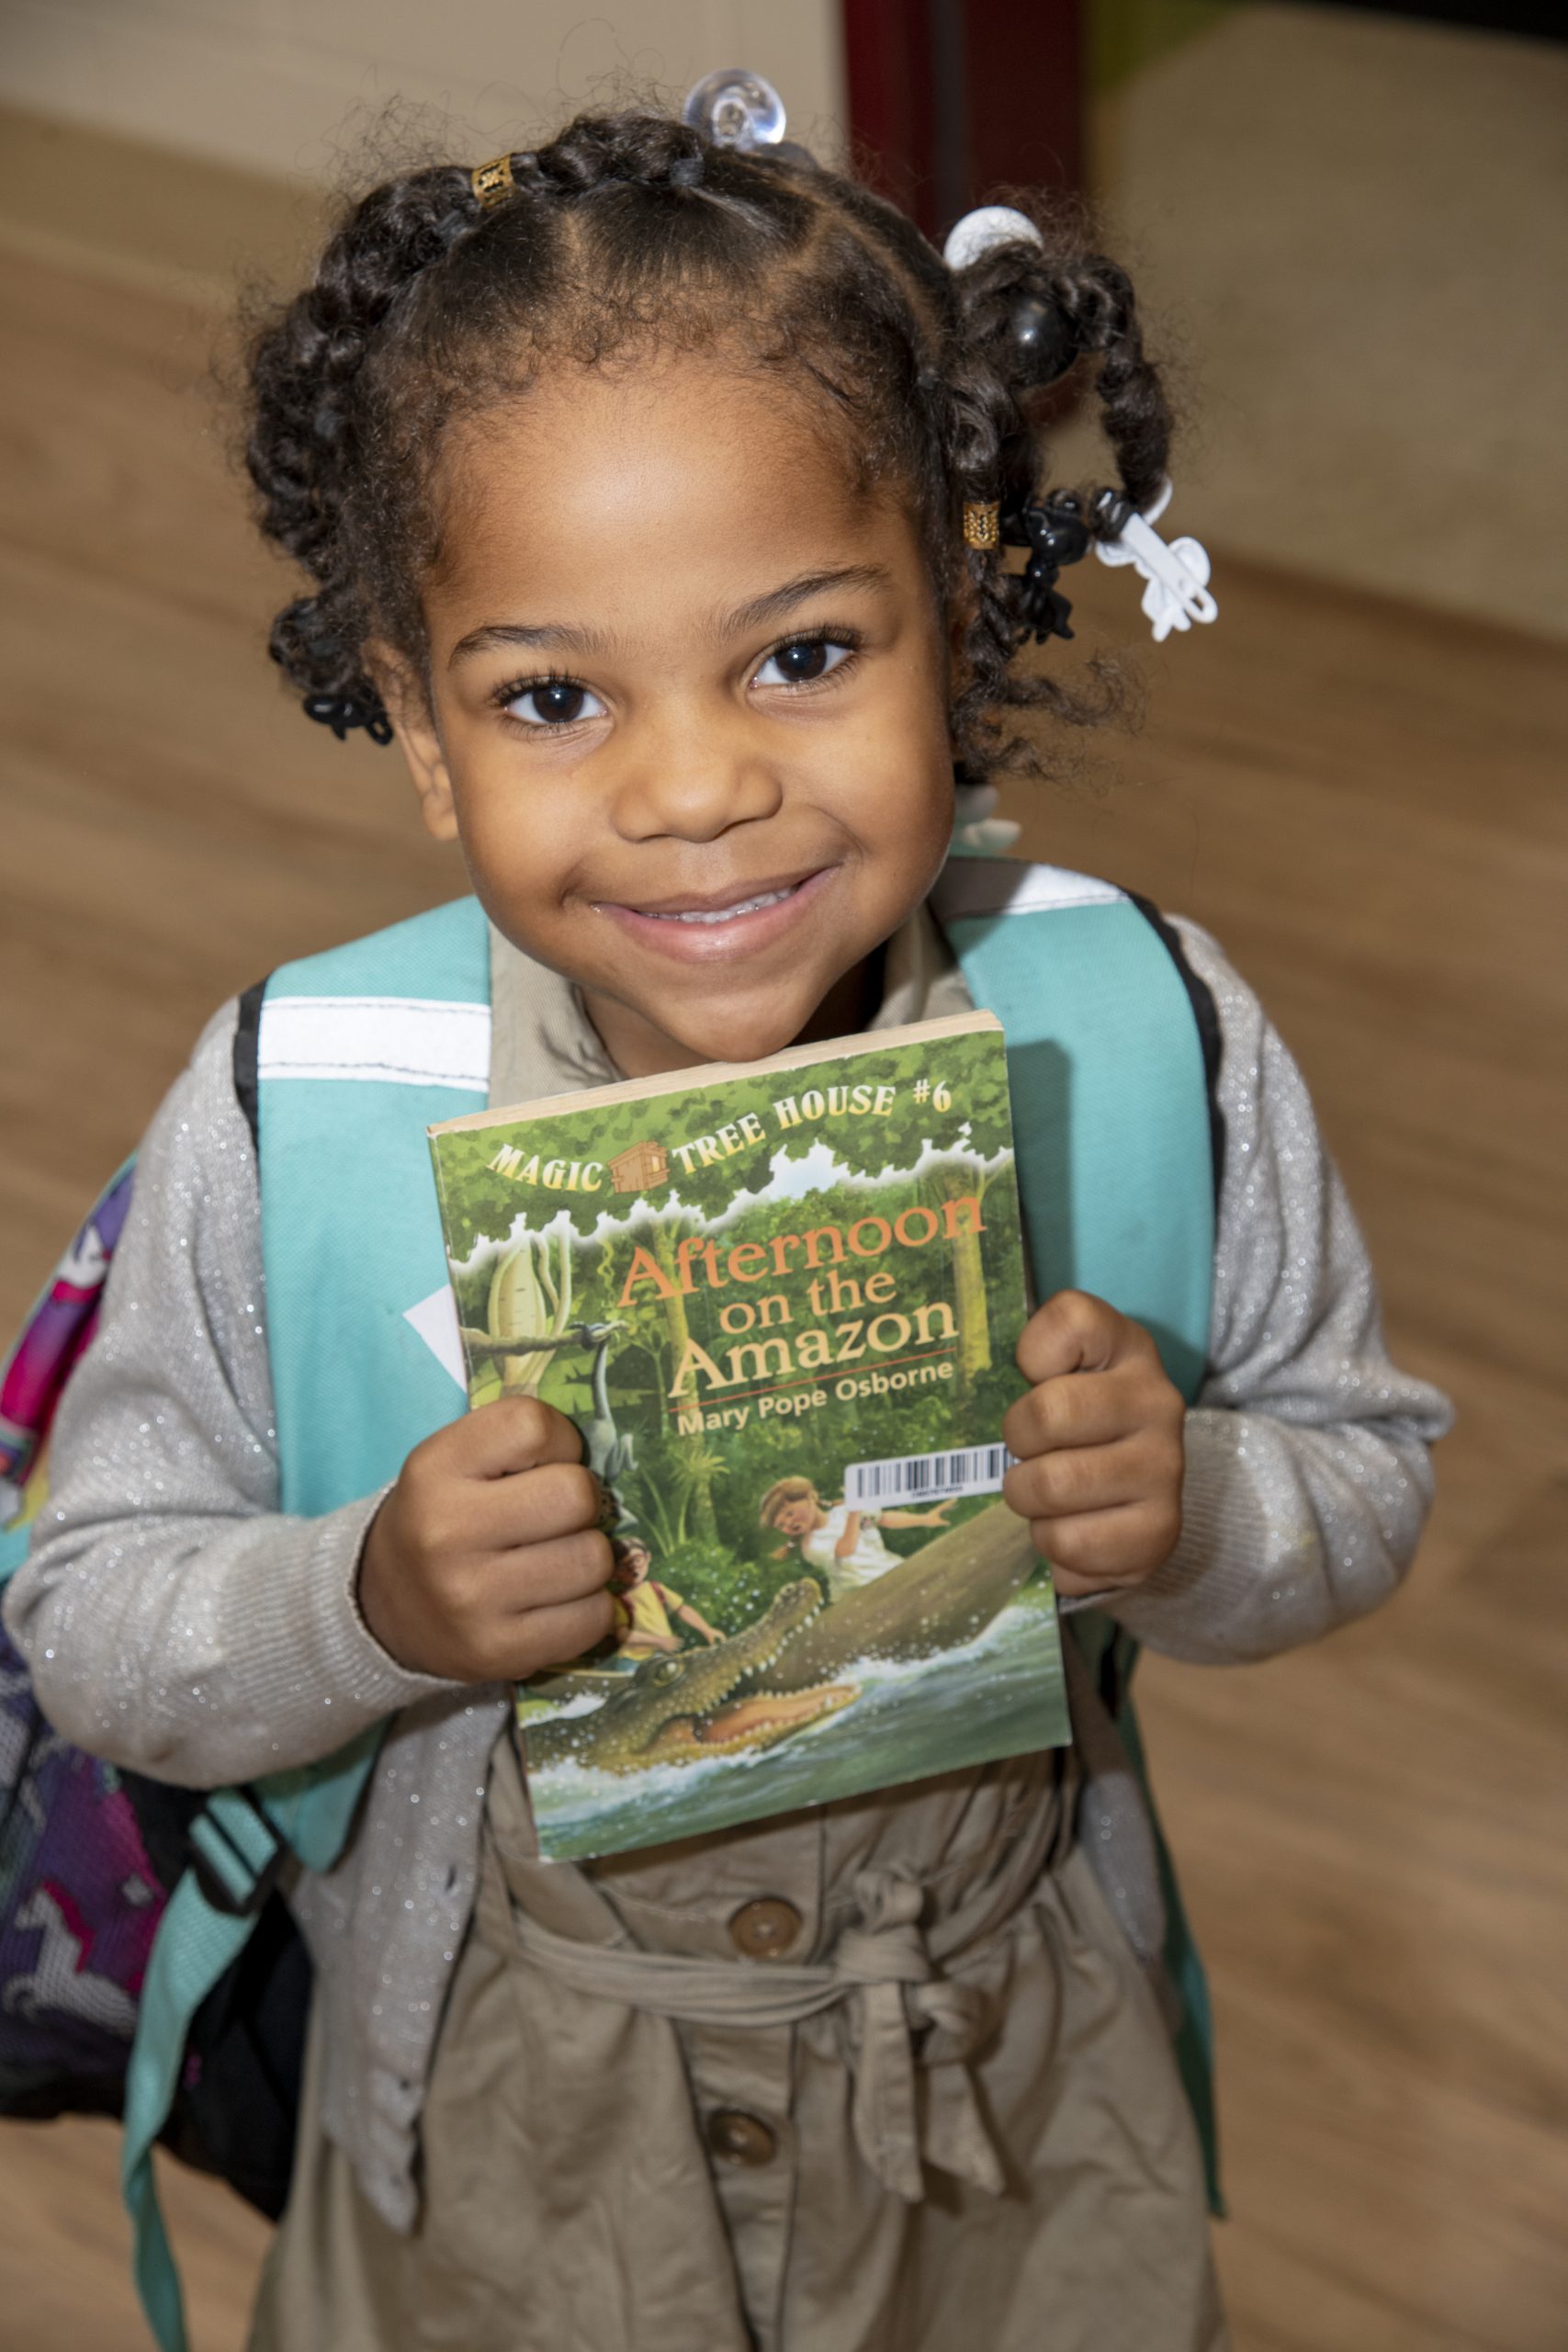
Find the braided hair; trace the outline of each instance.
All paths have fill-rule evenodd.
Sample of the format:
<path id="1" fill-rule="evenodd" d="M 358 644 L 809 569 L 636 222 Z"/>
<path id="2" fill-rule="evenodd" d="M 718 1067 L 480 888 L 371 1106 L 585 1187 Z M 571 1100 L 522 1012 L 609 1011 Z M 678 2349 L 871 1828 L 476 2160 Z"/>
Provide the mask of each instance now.
<path id="1" fill-rule="evenodd" d="M 246 457 L 264 532 L 304 566 L 314 585 L 276 616 L 269 650 L 314 718 L 390 735 L 366 649 L 381 642 L 420 680 L 427 654 L 419 590 L 441 548 L 440 451 L 448 426 L 514 394 L 556 356 L 591 367 L 637 345 L 720 349 L 793 379 L 829 419 L 867 489 L 893 483 L 911 502 L 942 606 L 960 616 L 951 727 L 960 775 L 974 781 L 1001 763 L 1043 764 L 1005 715 L 1033 707 L 1076 725 L 1107 715 L 1108 696 L 1014 671 L 1030 623 L 1020 577 L 995 554 L 964 547 L 960 520 L 966 503 L 995 502 L 1014 514 L 1037 493 L 1042 469 L 1037 381 L 1017 332 L 1020 306 L 1032 304 L 1091 367 L 1122 498 L 1083 507 L 1105 529 L 1154 499 L 1165 471 L 1171 420 L 1123 273 L 1023 197 L 1043 241 L 997 245 L 953 271 L 901 211 L 803 155 L 731 149 L 664 115 L 582 114 L 545 148 L 511 156 L 512 194 L 482 206 L 465 167 L 421 168 L 377 187 L 349 210 L 323 252 L 313 281 L 254 335 Z"/>

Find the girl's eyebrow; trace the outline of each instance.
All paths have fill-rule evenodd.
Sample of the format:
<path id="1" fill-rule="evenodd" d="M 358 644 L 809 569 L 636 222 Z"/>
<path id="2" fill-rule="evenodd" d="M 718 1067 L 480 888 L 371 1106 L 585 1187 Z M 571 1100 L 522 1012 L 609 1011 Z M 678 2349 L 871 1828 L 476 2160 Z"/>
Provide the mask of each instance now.
<path id="1" fill-rule="evenodd" d="M 547 623 L 535 625 L 500 623 L 484 625 L 465 635 L 455 646 L 448 659 L 449 668 L 474 654 L 502 647 L 531 649 L 553 649 L 590 655 L 604 653 L 610 641 L 603 631 L 573 625 Z"/>
<path id="2" fill-rule="evenodd" d="M 719 616 L 713 633 L 727 639 L 784 616 L 813 596 L 831 589 L 884 589 L 891 584 L 892 573 L 880 563 L 830 568 L 804 574 Z M 477 653 L 502 647 L 551 650 L 591 655 L 606 652 L 611 641 L 604 631 L 568 623 L 517 624 L 486 624 L 463 636 L 449 655 L 449 667 Z"/>
<path id="3" fill-rule="evenodd" d="M 891 585 L 892 574 L 881 564 L 863 564 L 829 569 L 804 574 L 737 607 L 721 617 L 716 634 L 728 639 L 782 616 L 816 594 L 836 588 L 881 589 Z"/>

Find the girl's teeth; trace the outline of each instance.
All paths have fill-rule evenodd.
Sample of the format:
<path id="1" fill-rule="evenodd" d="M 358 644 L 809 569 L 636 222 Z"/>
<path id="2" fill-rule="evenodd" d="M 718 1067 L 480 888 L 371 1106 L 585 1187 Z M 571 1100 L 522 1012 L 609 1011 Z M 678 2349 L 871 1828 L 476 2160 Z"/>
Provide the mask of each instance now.
<path id="1" fill-rule="evenodd" d="M 698 911 L 657 912 L 656 918 L 689 923 L 717 924 L 779 902 L 790 895 L 789 888 L 784 888 L 718 910 Z"/>

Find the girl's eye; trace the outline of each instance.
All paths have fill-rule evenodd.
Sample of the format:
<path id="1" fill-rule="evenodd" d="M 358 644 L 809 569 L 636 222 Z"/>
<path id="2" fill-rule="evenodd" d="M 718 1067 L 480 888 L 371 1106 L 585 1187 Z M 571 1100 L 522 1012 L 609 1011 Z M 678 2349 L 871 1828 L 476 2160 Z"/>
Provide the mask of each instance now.
<path id="1" fill-rule="evenodd" d="M 512 691 L 504 705 L 507 715 L 528 726 L 542 728 L 563 728 L 604 715 L 604 706 L 592 691 L 567 679 L 548 680 Z"/>
<path id="2" fill-rule="evenodd" d="M 840 667 L 851 657 L 853 648 L 848 644 L 823 638 L 798 639 L 777 648 L 763 662 L 755 676 L 754 684 L 768 685 L 802 686 L 818 683 Z"/>

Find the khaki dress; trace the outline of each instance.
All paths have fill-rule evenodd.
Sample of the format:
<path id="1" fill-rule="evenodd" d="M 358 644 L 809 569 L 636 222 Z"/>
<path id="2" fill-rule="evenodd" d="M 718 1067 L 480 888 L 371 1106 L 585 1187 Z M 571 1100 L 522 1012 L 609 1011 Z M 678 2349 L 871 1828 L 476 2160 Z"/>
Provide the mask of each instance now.
<path id="1" fill-rule="evenodd" d="M 1227 2340 L 1212 2272 L 1200 2149 L 1154 1997 L 1072 1839 L 1073 1758 L 1029 1756 L 679 1845 L 584 1866 L 538 1861 L 518 1758 L 509 1736 L 493 1753 L 477 1914 L 457 1970 L 423 2115 L 422 2219 L 406 2239 L 378 2218 L 319 2124 L 309 2078 L 293 2196 L 265 2273 L 250 2352 L 1219 2352 Z"/>

